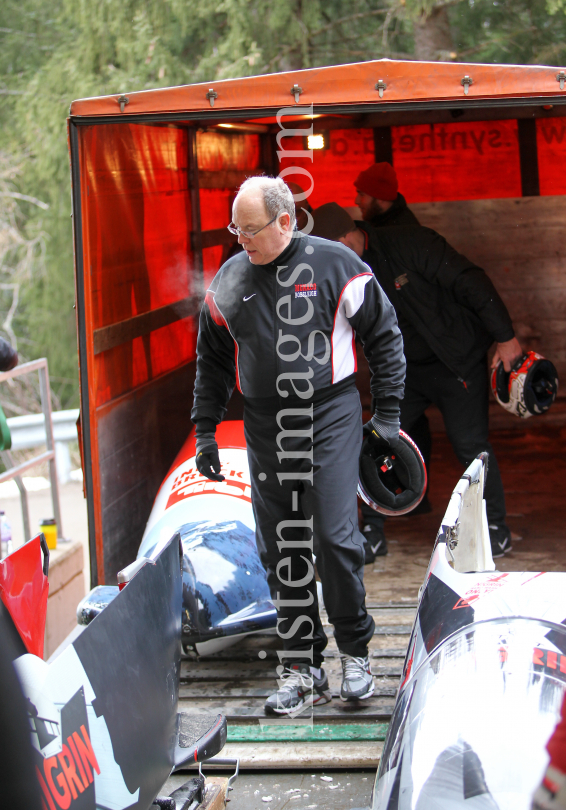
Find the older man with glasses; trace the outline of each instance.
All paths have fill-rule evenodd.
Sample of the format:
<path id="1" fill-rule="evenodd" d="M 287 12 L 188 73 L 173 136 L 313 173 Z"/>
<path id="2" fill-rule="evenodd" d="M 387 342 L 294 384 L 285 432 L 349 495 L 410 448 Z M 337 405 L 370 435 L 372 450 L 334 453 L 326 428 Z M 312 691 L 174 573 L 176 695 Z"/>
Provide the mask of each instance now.
<path id="1" fill-rule="evenodd" d="M 340 653 L 343 671 L 341 698 L 347 700 L 368 698 L 374 691 L 367 647 L 375 625 L 365 606 L 363 539 L 357 527 L 358 460 L 362 436 L 361 408 L 355 384 L 355 333 L 361 338 L 372 373 L 372 390 L 377 403 L 374 427 L 381 437 L 395 441 L 399 426 L 399 401 L 403 394 L 405 363 L 395 313 L 368 267 L 343 245 L 300 234 L 295 228 L 295 207 L 291 191 L 280 178 L 254 177 L 243 183 L 233 205 L 233 222 L 229 227 L 245 250 L 222 265 L 206 294 L 201 316 L 197 349 L 197 370 L 192 418 L 197 427 L 197 468 L 211 480 L 223 480 L 215 427 L 224 418 L 231 393 L 236 384 L 245 398 L 244 418 L 258 550 L 278 614 L 278 633 L 283 642 L 280 688 L 266 701 L 265 713 L 295 715 L 307 704 L 323 704 L 331 698 L 322 662 L 327 640 L 320 620 L 313 564 L 314 552 L 326 607 Z"/>

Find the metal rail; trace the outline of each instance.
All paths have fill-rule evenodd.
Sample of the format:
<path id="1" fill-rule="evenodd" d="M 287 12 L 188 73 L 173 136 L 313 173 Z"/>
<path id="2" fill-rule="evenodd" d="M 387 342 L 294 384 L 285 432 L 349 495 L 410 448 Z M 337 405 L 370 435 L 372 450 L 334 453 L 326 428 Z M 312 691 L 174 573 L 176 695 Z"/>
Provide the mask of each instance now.
<path id="1" fill-rule="evenodd" d="M 68 484 L 72 467 L 69 446 L 69 442 L 78 442 L 77 421 L 80 412 L 78 408 L 52 412 L 53 434 L 59 485 Z M 42 412 L 11 417 L 6 420 L 12 437 L 12 451 L 36 447 L 46 443 L 45 424 L 44 414 Z"/>
<path id="2" fill-rule="evenodd" d="M 35 447 L 45 443 L 45 418 L 42 412 L 20 416 L 10 417 L 6 420 L 12 437 L 12 450 L 16 450 Z M 52 412 L 53 436 L 56 447 L 58 443 L 66 443 L 78 440 L 76 423 L 80 412 L 78 408 L 68 410 Z"/>
<path id="3" fill-rule="evenodd" d="M 54 517 L 56 522 L 59 537 L 63 537 L 54 442 L 48 364 L 46 357 L 23 364 L 9 371 L 0 373 L 0 383 L 38 370 L 42 411 L 44 419 L 45 431 L 45 440 L 47 451 L 21 464 L 14 466 L 13 457 L 9 451 L 2 451 L 2 458 L 7 468 L 6 472 L 0 474 L 0 483 L 14 478 L 20 491 L 25 541 L 30 539 L 30 525 L 27 495 L 20 475 L 28 469 L 45 461 L 49 462 L 49 474 Z"/>

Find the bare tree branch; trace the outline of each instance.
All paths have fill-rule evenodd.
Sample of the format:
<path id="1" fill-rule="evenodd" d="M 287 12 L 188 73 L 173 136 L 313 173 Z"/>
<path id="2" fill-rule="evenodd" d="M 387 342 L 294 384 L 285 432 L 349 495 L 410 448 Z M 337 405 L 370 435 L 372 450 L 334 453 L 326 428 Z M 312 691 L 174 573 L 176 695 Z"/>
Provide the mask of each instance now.
<path id="1" fill-rule="evenodd" d="M 0 289 L 7 290 L 12 290 L 12 301 L 4 322 L 2 325 L 6 332 L 9 334 L 13 348 L 16 350 L 18 348 L 16 335 L 13 330 L 12 325 L 12 321 L 16 311 L 19 301 L 20 283 L 6 284 L 0 283 Z"/>
<path id="2" fill-rule="evenodd" d="M 49 206 L 47 203 L 41 201 L 34 197 L 16 192 L 10 192 L 0 191 L 0 196 L 5 197 L 10 197 L 14 199 L 17 199 L 32 203 L 36 205 L 44 210 L 48 210 Z"/>

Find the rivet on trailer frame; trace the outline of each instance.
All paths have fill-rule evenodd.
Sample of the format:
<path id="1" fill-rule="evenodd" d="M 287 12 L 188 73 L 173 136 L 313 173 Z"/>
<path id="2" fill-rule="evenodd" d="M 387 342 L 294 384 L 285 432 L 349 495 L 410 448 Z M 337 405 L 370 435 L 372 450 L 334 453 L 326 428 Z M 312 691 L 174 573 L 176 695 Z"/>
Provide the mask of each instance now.
<path id="1" fill-rule="evenodd" d="M 383 79 L 379 79 L 375 86 L 375 89 L 378 90 L 379 94 L 379 98 L 383 98 L 384 91 L 387 89 L 387 86 Z"/>
<path id="2" fill-rule="evenodd" d="M 468 95 L 469 89 L 469 87 L 473 84 L 473 80 L 469 75 L 465 75 L 461 80 L 461 85 L 463 86 L 465 95 Z"/>
<path id="3" fill-rule="evenodd" d="M 303 89 L 298 85 L 294 84 L 290 91 L 293 96 L 294 96 L 295 102 L 297 104 L 299 104 L 299 98 L 302 93 L 303 93 Z"/>

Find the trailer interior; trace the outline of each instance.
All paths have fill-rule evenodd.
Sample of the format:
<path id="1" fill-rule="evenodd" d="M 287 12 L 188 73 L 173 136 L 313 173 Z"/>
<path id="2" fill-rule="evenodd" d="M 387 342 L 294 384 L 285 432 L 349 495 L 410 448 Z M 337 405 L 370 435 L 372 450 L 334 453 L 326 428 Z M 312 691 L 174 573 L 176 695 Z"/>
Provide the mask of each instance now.
<path id="1" fill-rule="evenodd" d="M 566 302 L 566 93 L 559 69 L 415 63 L 372 62 L 359 65 L 198 86 L 198 104 L 182 96 L 180 88 L 73 102 L 69 126 L 72 172 L 83 465 L 88 503 L 92 585 L 116 583 L 116 572 L 134 559 L 158 488 L 189 432 L 199 308 L 208 285 L 237 240 L 227 229 L 235 193 L 244 179 L 255 174 L 283 175 L 303 187 L 313 208 L 332 200 L 347 208 L 354 205 L 354 178 L 374 161 L 391 161 L 398 175 L 400 190 L 421 223 L 434 229 L 488 272 L 507 305 L 522 345 L 552 359 L 562 379 L 566 379 L 566 329 L 563 315 Z M 228 418 L 241 417 L 241 399 L 233 395 Z M 363 400 L 369 407 L 367 372 L 359 372 Z M 310 77 L 320 90 L 308 92 Z M 283 87 L 278 101 L 274 88 Z"/>

